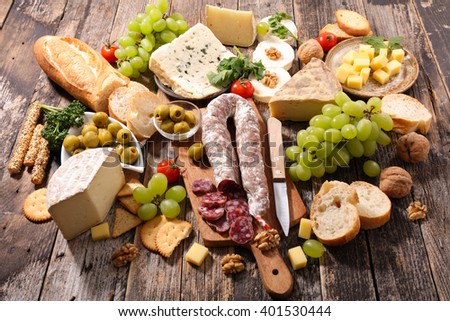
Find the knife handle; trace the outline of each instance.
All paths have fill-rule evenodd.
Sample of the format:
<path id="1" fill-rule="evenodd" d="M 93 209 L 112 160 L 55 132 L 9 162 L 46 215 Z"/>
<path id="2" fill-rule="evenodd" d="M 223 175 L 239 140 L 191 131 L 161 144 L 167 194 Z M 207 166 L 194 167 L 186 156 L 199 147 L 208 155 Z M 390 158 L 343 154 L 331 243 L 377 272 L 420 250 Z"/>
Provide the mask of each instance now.
<path id="1" fill-rule="evenodd" d="M 271 165 L 273 180 L 276 181 L 285 180 L 285 160 L 283 144 L 282 135 L 282 123 L 277 119 L 271 116 L 268 120 L 268 128 L 270 148 L 270 153 Z"/>

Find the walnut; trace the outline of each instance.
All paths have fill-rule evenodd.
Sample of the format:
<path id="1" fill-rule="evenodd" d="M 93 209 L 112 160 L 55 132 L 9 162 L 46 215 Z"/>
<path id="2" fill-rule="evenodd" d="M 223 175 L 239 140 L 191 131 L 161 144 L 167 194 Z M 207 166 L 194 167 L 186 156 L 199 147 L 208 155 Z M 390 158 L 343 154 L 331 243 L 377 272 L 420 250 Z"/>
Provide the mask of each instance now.
<path id="1" fill-rule="evenodd" d="M 422 205 L 419 201 L 414 201 L 408 206 L 407 211 L 408 219 L 414 221 L 419 219 L 423 219 L 426 217 L 427 211 L 427 207 L 426 205 Z"/>
<path id="2" fill-rule="evenodd" d="M 278 231 L 275 229 L 269 229 L 269 230 L 258 233 L 254 239 L 254 240 L 257 244 L 257 246 L 261 251 L 265 251 L 269 250 L 278 246 L 280 241 L 280 237 Z"/>
<path id="3" fill-rule="evenodd" d="M 412 177 L 407 171 L 402 168 L 396 166 L 392 166 L 384 169 L 380 175 L 380 179 L 379 188 L 388 196 L 394 198 L 401 198 L 409 194 L 412 186 Z"/>
<path id="4" fill-rule="evenodd" d="M 322 48 L 318 41 L 315 39 L 310 39 L 301 44 L 297 51 L 298 58 L 299 58 L 302 63 L 302 64 L 306 65 L 313 57 L 320 59 L 324 58 L 324 53 Z"/>
<path id="5" fill-rule="evenodd" d="M 134 244 L 130 243 L 126 243 L 117 251 L 112 255 L 112 260 L 115 267 L 120 267 L 124 266 L 135 259 L 139 253 L 138 249 Z"/>
<path id="6" fill-rule="evenodd" d="M 262 84 L 270 88 L 275 88 L 278 82 L 278 77 L 276 73 L 270 73 L 269 71 L 265 71 L 265 72 L 264 76 L 262 80 Z"/>
<path id="7" fill-rule="evenodd" d="M 245 266 L 240 255 L 236 254 L 228 254 L 221 260 L 222 270 L 226 275 L 228 275 L 233 273 L 237 273 L 243 271 L 245 268 Z"/>
<path id="8" fill-rule="evenodd" d="M 274 47 L 271 47 L 265 50 L 265 52 L 267 57 L 272 60 L 276 60 L 280 58 L 281 56 L 281 52 Z"/>
<path id="9" fill-rule="evenodd" d="M 417 163 L 426 160 L 430 149 L 430 143 L 426 137 L 415 132 L 412 132 L 407 134 L 400 137 L 397 142 L 397 154 L 399 158 L 406 162 Z"/>

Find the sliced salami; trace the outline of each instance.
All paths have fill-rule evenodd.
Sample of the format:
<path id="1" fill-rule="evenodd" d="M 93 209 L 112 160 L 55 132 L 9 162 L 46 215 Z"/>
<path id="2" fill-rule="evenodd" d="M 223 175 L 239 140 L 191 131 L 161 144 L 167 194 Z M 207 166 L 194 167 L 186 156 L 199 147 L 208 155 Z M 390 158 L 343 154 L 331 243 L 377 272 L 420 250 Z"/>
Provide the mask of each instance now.
<path id="1" fill-rule="evenodd" d="M 228 211 L 233 209 L 237 207 L 244 207 L 242 208 L 248 212 L 246 213 L 249 213 L 249 209 L 248 204 L 245 200 L 239 199 L 235 199 L 237 200 L 230 200 L 225 203 L 225 210 Z"/>
<path id="2" fill-rule="evenodd" d="M 230 236 L 233 241 L 239 244 L 245 244 L 249 242 L 253 239 L 254 235 L 253 225 L 251 220 L 244 216 L 240 216 L 242 217 L 238 217 L 231 223 L 229 233 Z"/>
<path id="3" fill-rule="evenodd" d="M 224 207 L 218 206 L 220 207 L 208 207 L 200 206 L 198 209 L 199 214 L 205 219 L 208 221 L 215 221 L 219 219 L 224 216 L 225 212 L 225 211 Z"/>
<path id="4" fill-rule="evenodd" d="M 201 197 L 201 202 L 202 206 L 207 207 L 214 207 L 223 206 L 227 201 L 227 197 L 221 193 L 219 192 L 211 192 L 206 194 Z"/>
<path id="5" fill-rule="evenodd" d="M 237 206 L 239 207 L 234 207 L 226 212 L 226 217 L 228 221 L 230 224 L 233 223 L 234 220 L 239 217 L 247 217 L 251 222 L 252 220 L 252 216 L 251 216 L 246 208 L 242 206 Z"/>
<path id="6" fill-rule="evenodd" d="M 242 187 L 240 190 L 232 192 L 226 193 L 227 196 L 229 200 L 234 200 L 238 199 L 247 200 L 247 195 L 244 189 Z"/>
<path id="7" fill-rule="evenodd" d="M 218 188 L 219 191 L 225 193 L 225 194 L 237 191 L 243 189 L 241 185 L 232 180 L 224 179 L 226 180 L 223 180 L 219 183 Z"/>
<path id="8" fill-rule="evenodd" d="M 198 179 L 192 182 L 191 185 L 191 189 L 194 194 L 198 196 L 199 195 L 203 195 L 210 192 L 214 192 L 216 189 L 213 183 L 210 179 L 204 178 L 200 179 Z"/>
<path id="9" fill-rule="evenodd" d="M 205 220 L 206 223 L 217 232 L 221 233 L 225 232 L 229 230 L 230 226 L 229 222 L 227 220 L 226 216 L 222 216 L 220 219 L 213 221 Z"/>

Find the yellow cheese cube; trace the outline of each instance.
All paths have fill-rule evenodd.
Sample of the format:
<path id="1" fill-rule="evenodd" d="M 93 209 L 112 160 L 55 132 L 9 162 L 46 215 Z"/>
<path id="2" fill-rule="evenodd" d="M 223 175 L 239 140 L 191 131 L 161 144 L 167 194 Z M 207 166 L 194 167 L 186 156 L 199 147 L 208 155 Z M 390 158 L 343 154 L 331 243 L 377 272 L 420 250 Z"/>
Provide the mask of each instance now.
<path id="1" fill-rule="evenodd" d="M 363 68 L 362 70 L 361 68 L 360 76 L 362 77 L 363 85 L 367 82 L 370 75 L 371 69 L 369 68 Z"/>
<path id="2" fill-rule="evenodd" d="M 353 66 L 345 63 L 341 65 L 340 65 L 337 70 L 335 75 L 338 80 L 342 83 L 345 83 L 350 73 L 354 70 Z"/>
<path id="3" fill-rule="evenodd" d="M 366 45 L 360 44 L 359 51 L 361 53 L 367 53 L 370 59 L 372 59 L 374 58 L 375 50 L 371 45 Z"/>
<path id="4" fill-rule="evenodd" d="M 372 70 L 377 70 L 382 68 L 387 65 L 388 62 L 388 58 L 387 57 L 383 55 L 380 55 L 376 57 L 371 61 L 370 66 Z"/>
<path id="5" fill-rule="evenodd" d="M 391 76 L 398 74 L 400 72 L 402 64 L 398 61 L 396 60 L 392 60 L 382 69 L 386 72 Z"/>
<path id="6" fill-rule="evenodd" d="M 380 48 L 379 51 L 378 56 L 383 55 L 387 57 L 388 53 L 388 48 Z"/>
<path id="7" fill-rule="evenodd" d="M 385 41 L 383 42 L 385 46 L 388 46 L 389 45 L 389 41 Z"/>
<path id="8" fill-rule="evenodd" d="M 288 250 L 288 256 L 292 266 L 294 270 L 297 270 L 306 266 L 307 262 L 307 259 L 301 247 L 302 246 L 298 246 Z"/>
<path id="9" fill-rule="evenodd" d="M 203 262 L 209 253 L 207 248 L 205 246 L 201 245 L 198 243 L 194 242 L 194 243 L 187 253 L 186 256 L 186 260 L 189 262 L 198 266 L 200 266 Z"/>
<path id="10" fill-rule="evenodd" d="M 109 225 L 106 221 L 105 223 L 100 224 L 91 228 L 91 232 L 92 240 L 95 241 L 106 239 L 110 238 L 110 230 Z"/>
<path id="11" fill-rule="evenodd" d="M 355 70 L 359 72 L 362 69 L 370 66 L 370 59 L 367 55 L 367 58 L 356 58 L 354 59 L 354 63 L 353 65 Z"/>
<path id="12" fill-rule="evenodd" d="M 350 51 L 346 53 L 343 57 L 342 62 L 348 64 L 352 65 L 353 64 L 354 56 L 356 52 L 354 50 L 350 50 Z"/>
<path id="13" fill-rule="evenodd" d="M 305 218 L 301 218 L 298 236 L 300 238 L 306 239 L 310 239 L 312 230 L 311 223 L 311 222 L 309 219 Z"/>
<path id="14" fill-rule="evenodd" d="M 370 58 L 367 52 L 356 52 L 354 55 L 354 59 L 369 59 L 370 61 Z"/>
<path id="15" fill-rule="evenodd" d="M 400 62 L 400 64 L 403 60 L 405 55 L 405 53 L 403 49 L 395 49 L 393 50 L 392 50 L 390 58 L 392 60 L 396 60 Z"/>
<path id="16" fill-rule="evenodd" d="M 382 70 L 383 69 L 378 69 L 373 73 L 372 77 L 381 84 L 383 85 L 389 81 L 389 74 Z"/>
<path id="17" fill-rule="evenodd" d="M 365 51 L 369 50 L 371 50 L 369 49 L 373 47 L 369 44 L 360 44 L 359 47 L 359 52 L 367 52 Z"/>
<path id="18" fill-rule="evenodd" d="M 347 79 L 347 86 L 351 88 L 357 89 L 361 89 L 363 84 L 363 78 L 359 75 L 350 75 Z"/>

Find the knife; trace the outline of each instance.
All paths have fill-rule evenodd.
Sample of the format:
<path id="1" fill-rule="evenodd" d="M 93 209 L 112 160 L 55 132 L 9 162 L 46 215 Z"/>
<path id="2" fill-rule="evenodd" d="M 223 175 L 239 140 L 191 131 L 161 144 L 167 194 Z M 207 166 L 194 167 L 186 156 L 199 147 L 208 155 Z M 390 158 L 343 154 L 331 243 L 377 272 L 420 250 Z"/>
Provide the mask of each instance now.
<path id="1" fill-rule="evenodd" d="M 285 235 L 288 236 L 290 224 L 289 202 L 288 199 L 285 171 L 285 160 L 282 136 L 282 125 L 280 121 L 273 117 L 268 118 L 268 128 L 271 165 L 273 180 L 276 214 L 280 224 Z"/>

